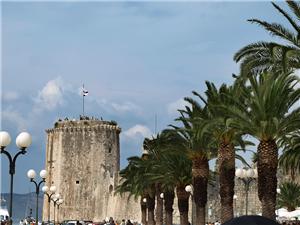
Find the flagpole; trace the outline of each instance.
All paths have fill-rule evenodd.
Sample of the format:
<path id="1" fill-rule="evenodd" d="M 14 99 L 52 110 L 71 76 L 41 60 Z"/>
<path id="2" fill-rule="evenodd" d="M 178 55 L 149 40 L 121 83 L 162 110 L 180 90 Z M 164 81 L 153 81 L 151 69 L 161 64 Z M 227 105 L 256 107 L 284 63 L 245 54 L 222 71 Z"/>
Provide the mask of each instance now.
<path id="1" fill-rule="evenodd" d="M 84 115 L 84 96 L 85 98 L 84 89 L 84 83 L 83 86 L 82 92 L 83 98 L 83 117 Z"/>

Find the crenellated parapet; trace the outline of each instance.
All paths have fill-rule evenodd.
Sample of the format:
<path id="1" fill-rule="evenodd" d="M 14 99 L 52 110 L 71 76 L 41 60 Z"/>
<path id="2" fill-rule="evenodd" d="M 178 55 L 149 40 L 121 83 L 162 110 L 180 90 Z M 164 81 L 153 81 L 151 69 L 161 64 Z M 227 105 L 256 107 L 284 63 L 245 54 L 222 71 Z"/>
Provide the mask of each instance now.
<path id="1" fill-rule="evenodd" d="M 114 122 L 105 121 L 99 120 L 63 120 L 65 121 L 60 120 L 62 121 L 57 121 L 54 126 L 54 128 L 48 129 L 46 129 L 46 133 L 61 132 L 88 132 L 92 131 L 96 132 L 100 132 L 104 130 L 108 130 L 115 131 L 119 134 L 121 132 L 121 128 Z"/>

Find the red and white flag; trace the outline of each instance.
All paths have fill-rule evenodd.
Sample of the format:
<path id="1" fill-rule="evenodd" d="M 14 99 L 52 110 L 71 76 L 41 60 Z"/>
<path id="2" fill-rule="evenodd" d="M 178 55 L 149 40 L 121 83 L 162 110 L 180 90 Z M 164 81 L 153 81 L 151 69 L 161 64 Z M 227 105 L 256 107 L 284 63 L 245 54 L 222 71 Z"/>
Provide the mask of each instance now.
<path id="1" fill-rule="evenodd" d="M 82 94 L 83 96 L 87 96 L 88 94 L 88 90 L 87 90 L 83 88 L 82 90 Z"/>

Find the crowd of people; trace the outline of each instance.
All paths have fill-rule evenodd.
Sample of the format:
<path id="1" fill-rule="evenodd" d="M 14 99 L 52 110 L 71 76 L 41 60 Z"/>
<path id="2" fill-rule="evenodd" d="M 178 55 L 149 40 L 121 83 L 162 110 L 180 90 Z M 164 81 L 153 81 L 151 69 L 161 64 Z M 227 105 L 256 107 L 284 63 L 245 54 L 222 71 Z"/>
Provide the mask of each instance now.
<path id="1" fill-rule="evenodd" d="M 280 224 L 285 225 L 300 225 L 300 221 L 298 220 L 294 220 L 292 221 L 284 221 Z"/>
<path id="2" fill-rule="evenodd" d="M 218 221 L 214 222 L 209 222 L 205 224 L 207 225 L 220 225 L 222 224 Z"/>
<path id="3" fill-rule="evenodd" d="M 97 225 L 138 225 L 140 224 L 136 221 L 133 221 L 133 223 L 130 219 L 124 220 L 126 219 L 122 219 L 121 221 L 116 220 L 116 222 L 111 216 L 109 219 L 107 218 Z"/>

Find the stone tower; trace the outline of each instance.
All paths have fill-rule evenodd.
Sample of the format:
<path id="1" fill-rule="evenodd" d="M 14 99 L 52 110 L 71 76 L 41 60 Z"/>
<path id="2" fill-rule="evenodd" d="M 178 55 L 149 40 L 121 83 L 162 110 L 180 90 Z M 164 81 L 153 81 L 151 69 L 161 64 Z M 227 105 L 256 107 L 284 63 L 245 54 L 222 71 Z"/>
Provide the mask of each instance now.
<path id="1" fill-rule="evenodd" d="M 119 135 L 121 130 L 115 122 L 111 122 L 94 119 L 90 119 L 87 117 L 81 117 L 80 120 L 60 120 L 55 123 L 54 128 L 46 130 L 47 135 L 46 156 L 46 168 L 49 173 L 46 183 L 47 186 L 55 185 L 58 192 L 64 200 L 63 204 L 59 207 L 59 215 L 56 214 L 56 220 L 60 221 L 69 219 L 101 221 L 109 214 L 110 209 L 109 202 L 112 202 L 114 189 L 118 182 L 118 174 L 120 167 L 120 158 Z M 45 195 L 43 213 L 43 220 L 47 221 L 49 205 Z M 51 202 L 50 213 L 51 221 L 54 217 L 53 202 Z"/>

